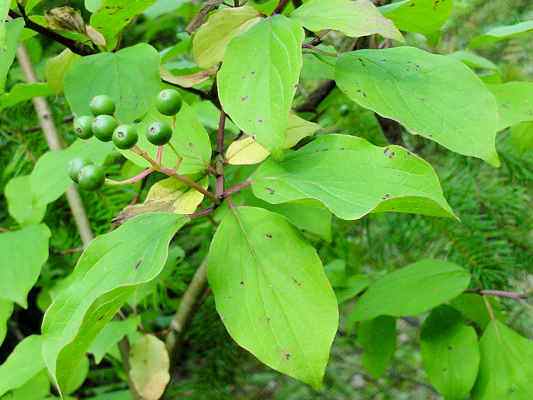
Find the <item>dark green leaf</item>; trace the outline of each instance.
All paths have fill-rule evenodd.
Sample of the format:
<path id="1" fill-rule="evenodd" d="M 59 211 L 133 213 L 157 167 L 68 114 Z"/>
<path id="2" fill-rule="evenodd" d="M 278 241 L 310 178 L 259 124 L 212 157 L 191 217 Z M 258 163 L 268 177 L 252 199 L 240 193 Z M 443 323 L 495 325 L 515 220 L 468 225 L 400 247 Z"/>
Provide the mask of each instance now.
<path id="1" fill-rule="evenodd" d="M 476 380 L 480 358 L 477 334 L 473 328 L 464 324 L 460 313 L 449 306 L 443 305 L 433 310 L 422 326 L 421 335 L 421 351 L 424 367 L 432 384 L 447 400 L 463 400 L 467 398 Z"/>
<path id="2" fill-rule="evenodd" d="M 358 331 L 358 340 L 363 348 L 363 354 L 362 359 L 363 367 L 369 372 L 371 376 L 377 379 L 384 373 L 391 361 L 396 347 L 396 319 L 388 316 L 380 316 L 371 320 L 361 322 Z"/>

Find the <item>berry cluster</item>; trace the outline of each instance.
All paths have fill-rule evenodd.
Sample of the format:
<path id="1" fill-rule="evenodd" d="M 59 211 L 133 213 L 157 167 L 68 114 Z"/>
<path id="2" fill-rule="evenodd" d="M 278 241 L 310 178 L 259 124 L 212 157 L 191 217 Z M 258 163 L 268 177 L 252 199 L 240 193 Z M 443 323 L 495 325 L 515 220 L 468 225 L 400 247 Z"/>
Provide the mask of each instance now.
<path id="1" fill-rule="evenodd" d="M 88 139 L 94 136 L 101 141 L 106 142 L 112 141 L 115 147 L 122 150 L 134 149 L 138 141 L 138 134 L 135 124 L 120 124 L 114 116 L 116 108 L 112 99 L 106 95 L 97 95 L 90 101 L 90 109 L 93 115 L 78 116 L 74 121 L 74 130 L 77 136 L 82 139 Z M 68 172 L 72 180 L 77 183 L 82 189 L 93 190 L 100 188 L 105 182 L 105 172 L 101 166 L 94 165 L 91 161 L 80 158 L 70 161 Z M 155 104 L 158 111 L 162 114 L 168 116 L 175 116 L 181 108 L 182 104 L 181 95 L 174 89 L 165 89 L 158 94 Z M 148 141 L 157 146 L 162 146 L 169 143 L 174 129 L 165 121 L 156 121 L 149 126 L 145 134 Z"/>

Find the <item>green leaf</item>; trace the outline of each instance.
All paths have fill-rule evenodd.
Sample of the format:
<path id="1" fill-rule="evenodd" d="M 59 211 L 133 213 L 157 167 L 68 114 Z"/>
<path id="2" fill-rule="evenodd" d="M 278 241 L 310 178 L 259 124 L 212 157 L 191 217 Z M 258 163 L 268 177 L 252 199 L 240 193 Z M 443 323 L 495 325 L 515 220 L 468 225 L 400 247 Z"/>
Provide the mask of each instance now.
<path id="1" fill-rule="evenodd" d="M 47 83 L 21 83 L 13 86 L 10 92 L 0 95 L 0 110 L 7 108 L 12 107 L 22 102 L 30 100 L 35 97 L 44 97 L 52 95 L 53 93 L 51 89 Z"/>
<path id="2" fill-rule="evenodd" d="M 83 360 L 83 356 L 95 338 L 132 294 L 138 286 L 151 281 L 157 277 L 163 268 L 168 252 L 168 245 L 177 230 L 186 223 L 187 219 L 173 214 L 156 213 L 141 215 L 128 221 L 112 232 L 96 238 L 82 254 L 74 271 L 68 278 L 69 284 L 55 298 L 45 315 L 42 328 L 43 336 L 43 354 L 47 368 L 57 385 L 62 389 Z"/>
<path id="3" fill-rule="evenodd" d="M 394 39 L 399 41 L 403 41 L 403 37 L 400 32 L 390 20 L 382 16 L 378 10 L 370 0 L 359 0 L 355 1 L 347 0 L 310 0 L 298 8 L 291 14 L 291 18 L 299 22 L 306 28 L 314 32 L 329 29 L 340 31 L 346 35 L 354 38 L 378 34 L 386 38 Z"/>
<path id="4" fill-rule="evenodd" d="M 22 226 L 37 224 L 41 222 L 46 212 L 46 204 L 42 204 L 35 196 L 31 188 L 31 176 L 28 175 L 24 176 L 19 176 L 11 179 L 5 187 L 4 194 L 7 200 L 9 214 Z"/>
<path id="5" fill-rule="evenodd" d="M 160 61 L 158 52 L 152 46 L 143 43 L 112 53 L 102 53 L 84 57 L 75 62 L 67 72 L 64 79 L 64 87 L 65 95 L 73 112 L 77 115 L 90 115 L 89 103 L 95 95 L 108 94 L 116 103 L 116 116 L 123 123 L 131 122 L 145 114 L 148 110 L 160 88 L 159 65 Z"/>
<path id="6" fill-rule="evenodd" d="M 6 360 L 0 367 L 0 397 L 10 391 L 21 387 L 29 381 L 45 368 L 44 363 L 40 354 L 41 352 L 42 340 L 41 336 L 28 336 L 18 344 Z"/>
<path id="7" fill-rule="evenodd" d="M 6 77 L 15 57 L 19 37 L 24 27 L 24 22 L 22 18 L 18 18 L 10 21 L 4 22 L 6 20 L 0 16 L 0 94 L 3 94 L 5 90 Z M 1 37 L 5 29 L 5 45 L 2 43 L 3 41 Z M 6 1 L 7 10 L 9 10 L 9 2 Z"/>
<path id="8" fill-rule="evenodd" d="M 357 274 L 349 275 L 346 270 L 346 264 L 344 260 L 335 260 L 325 266 L 325 271 L 329 280 L 333 287 L 339 304 L 340 304 L 354 297 L 364 290 L 369 286 L 370 282 L 369 278 L 365 275 L 361 274 Z"/>
<path id="9" fill-rule="evenodd" d="M 316 235 L 327 241 L 331 241 L 331 227 L 332 223 L 331 212 L 319 202 L 314 200 L 301 200 L 274 205 L 266 202 L 255 197 L 249 188 L 240 192 L 238 197 L 234 198 L 236 204 L 249 206 L 263 208 L 284 216 L 295 226 L 301 229 Z"/>
<path id="10" fill-rule="evenodd" d="M 193 39 L 193 56 L 198 65 L 202 68 L 207 69 L 223 61 L 226 48 L 231 40 L 261 20 L 258 12 L 252 7 L 246 5 L 242 7 L 224 8 L 212 14 L 208 21 L 201 26 L 196 33 Z"/>
<path id="11" fill-rule="evenodd" d="M 524 154 L 528 151 L 533 150 L 533 122 L 526 122 L 513 126 L 511 129 L 511 142 L 513 146 L 517 149 L 520 154 Z"/>
<path id="12" fill-rule="evenodd" d="M 261 165 L 252 177 L 254 194 L 261 199 L 273 204 L 278 204 L 301 199 L 317 199 L 338 217 L 347 220 L 358 219 L 371 212 L 405 212 L 429 215 L 453 217 L 453 212 L 444 198 L 436 173 L 428 163 L 403 148 L 398 146 L 378 147 L 361 138 L 345 135 L 327 135 L 319 137 L 309 144 L 287 155 L 283 161 L 277 162 L 270 159 Z"/>
<path id="13" fill-rule="evenodd" d="M 3 0 L 0 4 L 0 52 L 1 52 L 6 49 L 7 45 L 7 40 L 6 27 L 5 25 L 7 21 L 7 18 L 10 7 L 10 0 Z"/>
<path id="14" fill-rule="evenodd" d="M 2 400 L 39 400 L 48 399 L 50 392 L 50 383 L 46 371 L 43 369 L 42 371 L 29 380 L 23 385 L 9 392 L 4 396 L 1 397 Z"/>
<path id="15" fill-rule="evenodd" d="M 7 323 L 13 311 L 14 307 L 13 302 L 6 300 L 0 299 L 0 346 L 1 346 L 6 336 L 7 330 Z"/>
<path id="16" fill-rule="evenodd" d="M 63 92 L 65 75 L 72 66 L 80 57 L 80 56 L 72 52 L 69 49 L 65 49 L 58 55 L 47 60 L 45 68 L 45 77 L 48 84 L 55 94 L 59 94 Z"/>
<path id="17" fill-rule="evenodd" d="M 100 8 L 102 1 L 103 0 L 85 0 L 84 3 L 85 7 L 89 12 L 94 13 Z"/>
<path id="18" fill-rule="evenodd" d="M 33 9 L 40 3 L 43 1 L 41 0 L 26 0 L 25 3 L 25 10 L 27 14 L 30 14 Z"/>
<path id="19" fill-rule="evenodd" d="M 45 205 L 56 200 L 66 191 L 69 186 L 73 184 L 71 179 L 68 175 L 68 165 L 71 160 L 78 157 L 86 158 L 92 161 L 96 164 L 101 164 L 113 148 L 112 143 L 105 143 L 93 138 L 87 141 L 78 140 L 66 149 L 47 152 L 38 160 L 30 176 L 30 186 L 33 194 L 33 198 L 38 204 Z"/>
<path id="20" fill-rule="evenodd" d="M 451 14 L 453 6 L 453 0 L 404 0 L 380 7 L 379 9 L 385 17 L 391 19 L 398 28 L 403 31 L 421 33 L 427 36 L 440 30 Z"/>
<path id="21" fill-rule="evenodd" d="M 338 60 L 336 68 L 336 80 L 341 90 L 361 106 L 372 110 L 385 117 L 398 121 L 414 134 L 428 138 L 460 154 L 481 158 L 497 167 L 499 162 L 495 147 L 496 127 L 498 123 L 497 105 L 494 98 L 473 71 L 459 61 L 449 57 L 431 54 L 413 47 L 400 47 L 386 50 L 361 50 L 343 54 Z"/>
<path id="22" fill-rule="evenodd" d="M 104 357 L 123 337 L 132 335 L 136 331 L 140 321 L 140 317 L 135 318 L 130 318 L 120 321 L 112 321 L 108 323 L 96 337 L 90 346 L 88 352 L 94 355 L 96 364 L 98 364 L 102 361 Z"/>
<path id="23" fill-rule="evenodd" d="M 71 371 L 66 379 L 62 383 L 62 394 L 69 394 L 74 393 L 77 389 L 81 387 L 86 379 L 89 372 L 90 365 L 89 360 L 86 355 L 82 357 L 76 368 Z"/>
<path id="24" fill-rule="evenodd" d="M 422 326 L 420 338 L 421 344 L 421 351 L 424 367 L 431 383 L 446 399 L 455 400 L 463 400 L 467 398 L 475 382 L 478 371 L 480 357 L 477 334 L 473 327 L 465 325 L 459 312 L 448 306 L 443 305 L 433 310 Z"/>
<path id="25" fill-rule="evenodd" d="M 6 300 L 10 300 L 25 308 L 27 307 L 27 294 L 37 281 L 42 267 L 48 258 L 48 243 L 51 233 L 45 224 L 40 225 L 31 225 L 20 230 L 0 234 L 0 298 Z"/>
<path id="26" fill-rule="evenodd" d="M 470 274 L 463 268 L 455 264 L 446 261 L 426 259 L 390 273 L 375 282 L 361 297 L 356 303 L 349 320 L 356 321 L 369 320 L 381 315 L 386 315 L 398 317 L 416 315 L 420 314 L 454 298 L 460 294 L 468 287 L 470 280 Z"/>
<path id="27" fill-rule="evenodd" d="M 450 301 L 450 305 L 457 310 L 467 319 L 476 323 L 481 329 L 485 329 L 491 319 L 486 306 L 483 296 L 473 293 L 464 293 Z M 503 317 L 495 298 L 486 297 L 485 300 L 490 302 L 494 314 L 497 319 L 502 319 Z"/>
<path id="28" fill-rule="evenodd" d="M 106 44 L 106 48 L 111 50 L 115 48 L 118 41 L 118 37 L 121 32 L 132 20 L 136 16 L 141 14 L 155 2 L 155 0 L 100 0 L 98 9 L 92 15 L 90 21 L 90 25 L 105 36 Z"/>
<path id="29" fill-rule="evenodd" d="M 302 66 L 302 54 L 301 47 L 304 37 L 303 29 L 295 22 L 281 15 L 277 15 L 262 21 L 232 40 L 226 49 L 225 60 L 217 76 L 218 92 L 225 111 L 244 132 L 255 137 L 258 142 L 269 150 L 281 148 L 284 144 L 289 115 Z"/>
<path id="30" fill-rule="evenodd" d="M 144 335 L 135 343 L 130 352 L 130 377 L 137 391 L 143 400 L 156 400 L 160 399 L 170 379 L 169 370 L 170 365 L 169 356 L 164 342 L 153 335 Z"/>
<path id="31" fill-rule="evenodd" d="M 217 230 L 210 248 L 208 267 L 208 280 L 214 294 L 217 309 L 227 329 L 234 340 L 257 357 L 261 361 L 272 368 L 316 387 L 320 386 L 329 355 L 329 350 L 338 326 L 338 311 L 335 297 L 316 252 L 282 216 L 260 208 L 238 207 L 227 213 Z"/>
<path id="32" fill-rule="evenodd" d="M 450 57 L 456 58 L 471 68 L 476 69 L 484 69 L 492 71 L 499 71 L 499 67 L 487 58 L 481 56 L 470 51 L 457 51 L 448 55 Z"/>
<path id="33" fill-rule="evenodd" d="M 480 341 L 481 359 L 478 377 L 472 398 L 476 400 L 527 400 L 533 398 L 533 365 L 531 361 L 533 357 L 533 342 L 523 337 L 502 323 L 496 320 L 491 320 Z"/>
<path id="34" fill-rule="evenodd" d="M 396 319 L 388 316 L 380 316 L 371 320 L 361 322 L 359 327 L 357 339 L 363 348 L 362 364 L 372 377 L 376 379 L 382 376 L 391 362 L 396 346 Z"/>
<path id="35" fill-rule="evenodd" d="M 498 130 L 502 130 L 522 122 L 533 121 L 533 82 L 523 82 L 518 81 L 514 82 L 509 82 L 501 84 L 495 84 L 487 85 L 488 88 L 496 98 L 499 110 L 500 120 L 498 126 Z"/>
<path id="36" fill-rule="evenodd" d="M 170 143 L 173 145 L 181 159 L 181 162 L 174 152 L 167 148 L 163 155 L 162 164 L 167 167 L 172 168 L 178 167 L 179 174 L 193 174 L 205 171 L 210 163 L 212 151 L 209 135 L 199 120 L 193 108 L 184 102 L 181 109 L 176 118 L 175 127 Z M 146 138 L 145 132 L 152 122 L 159 121 L 165 121 L 172 124 L 171 118 L 162 116 L 153 107 L 137 128 L 139 135 L 138 147 L 146 151 L 155 159 L 157 152 L 157 146 L 152 145 Z M 126 157 L 138 165 L 148 167 L 150 166 L 146 160 L 130 150 L 122 152 Z"/>
<path id="37" fill-rule="evenodd" d="M 474 38 L 470 41 L 469 46 L 471 48 L 475 48 L 484 47 L 495 43 L 503 40 L 507 40 L 518 36 L 527 34 L 533 31 L 533 20 L 528 20 L 512 25 L 496 27 L 489 30 L 485 33 Z"/>

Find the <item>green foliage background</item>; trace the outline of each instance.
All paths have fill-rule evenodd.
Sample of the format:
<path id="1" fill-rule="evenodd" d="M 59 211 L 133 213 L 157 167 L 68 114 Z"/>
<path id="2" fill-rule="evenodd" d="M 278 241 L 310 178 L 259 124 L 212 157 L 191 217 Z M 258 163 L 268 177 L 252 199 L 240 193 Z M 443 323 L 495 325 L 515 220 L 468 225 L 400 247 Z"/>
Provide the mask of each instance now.
<path id="1" fill-rule="evenodd" d="M 373 277 L 425 257 L 445 257 L 471 270 L 476 281 L 488 287 L 525 291 L 532 290 L 533 214 L 531 210 L 533 191 L 533 153 L 518 154 L 509 141 L 509 133 L 499 134 L 497 145 L 504 166 L 495 169 L 478 160 L 462 157 L 412 135 L 402 135 L 401 140 L 433 165 L 439 175 L 447 198 L 462 220 L 461 225 L 452 220 L 397 214 L 374 214 L 354 223 L 335 219 L 332 244 L 316 241 L 324 264 L 339 259 L 345 260 L 348 270 L 354 273 L 363 272 Z M 346 399 L 430 399 L 438 397 L 425 378 L 418 349 L 418 319 L 405 319 L 400 322 L 399 344 L 390 371 L 378 381 L 365 374 L 360 365 L 360 350 L 346 327 L 342 328 L 335 342 L 325 382 L 326 392 L 319 392 L 264 367 L 232 342 L 215 312 L 212 297 L 208 297 L 194 319 L 186 337 L 185 363 L 179 385 L 169 389 L 168 398 L 219 399 L 339 400 Z M 40 291 L 70 272 L 79 253 L 80 244 L 66 202 L 63 198 L 48 207 L 45 222 L 54 233 L 49 260 L 44 268 L 37 286 L 30 294 L 29 310 L 17 308 L 10 322 L 8 336 L 0 351 L 0 363 L 9 353 L 19 338 L 38 331 L 42 315 L 40 304 L 47 304 L 46 292 Z M 28 174 L 47 147 L 37 124 L 32 105 L 28 103 L 0 112 L 0 192 L 12 177 Z M 533 18 L 533 4 L 528 0 L 457 0 L 453 17 L 447 25 L 438 49 L 443 53 L 463 48 L 481 29 Z M 167 323 L 181 294 L 208 246 L 207 236 L 214 228 L 207 222 L 200 222 L 183 230 L 175 243 L 187 256 L 187 261 L 178 261 L 165 280 L 166 284 L 140 308 L 143 312 L 143 323 L 156 330 Z M 137 196 L 139 187 L 119 187 L 82 195 L 93 230 L 96 235 L 110 231 L 114 217 Z M 533 41 L 528 36 L 492 46 L 480 53 L 501 65 L 505 79 L 533 80 Z M 161 49 L 174 42 L 176 24 L 182 29 L 195 10 L 194 6 L 187 6 L 155 23 L 134 24 L 125 36 L 126 45 L 142 40 L 153 40 Z M 121 366 L 108 360 L 90 372 L 88 382 L 77 394 L 88 397 L 107 389 L 126 388 L 117 380 Z M 501 300 L 500 306 L 511 326 L 528 338 L 533 335 L 530 305 Z M 70 125 L 62 122 L 70 115 L 63 96 L 50 99 L 56 121 L 66 142 L 71 142 L 74 138 Z M 31 39 L 27 47 L 42 77 L 44 55 L 57 53 L 56 45 Z M 5 198 L 0 197 L 0 227 L 8 229 L 16 224 L 7 213 Z M 8 87 L 23 79 L 16 65 L 9 76 Z M 182 59 L 180 68 L 186 68 L 190 60 Z M 120 167 L 115 165 L 113 172 L 120 176 Z M 351 117 L 331 115 L 334 120 Z M 343 98 L 331 98 L 333 102 L 343 102 Z M 341 310 L 346 314 L 350 308 L 348 304 Z M 338 112 L 334 106 L 326 112 Z"/>

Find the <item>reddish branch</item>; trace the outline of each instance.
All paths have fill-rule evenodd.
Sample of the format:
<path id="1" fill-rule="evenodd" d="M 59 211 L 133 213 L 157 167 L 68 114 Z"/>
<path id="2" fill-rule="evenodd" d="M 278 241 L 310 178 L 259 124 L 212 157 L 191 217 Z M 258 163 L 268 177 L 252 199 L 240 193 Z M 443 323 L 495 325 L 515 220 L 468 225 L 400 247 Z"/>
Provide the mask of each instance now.
<path id="1" fill-rule="evenodd" d="M 508 298 L 516 300 L 521 300 L 526 299 L 528 298 L 528 294 L 524 293 L 520 293 L 507 291 L 495 290 L 473 289 L 469 289 L 471 290 L 467 290 L 467 292 L 475 293 L 480 295 L 487 296 L 492 296 L 497 297 Z"/>
<path id="2" fill-rule="evenodd" d="M 278 14 L 282 13 L 285 7 L 286 7 L 290 0 L 280 0 L 279 4 L 278 5 L 275 9 L 273 13 L 274 14 Z"/>

